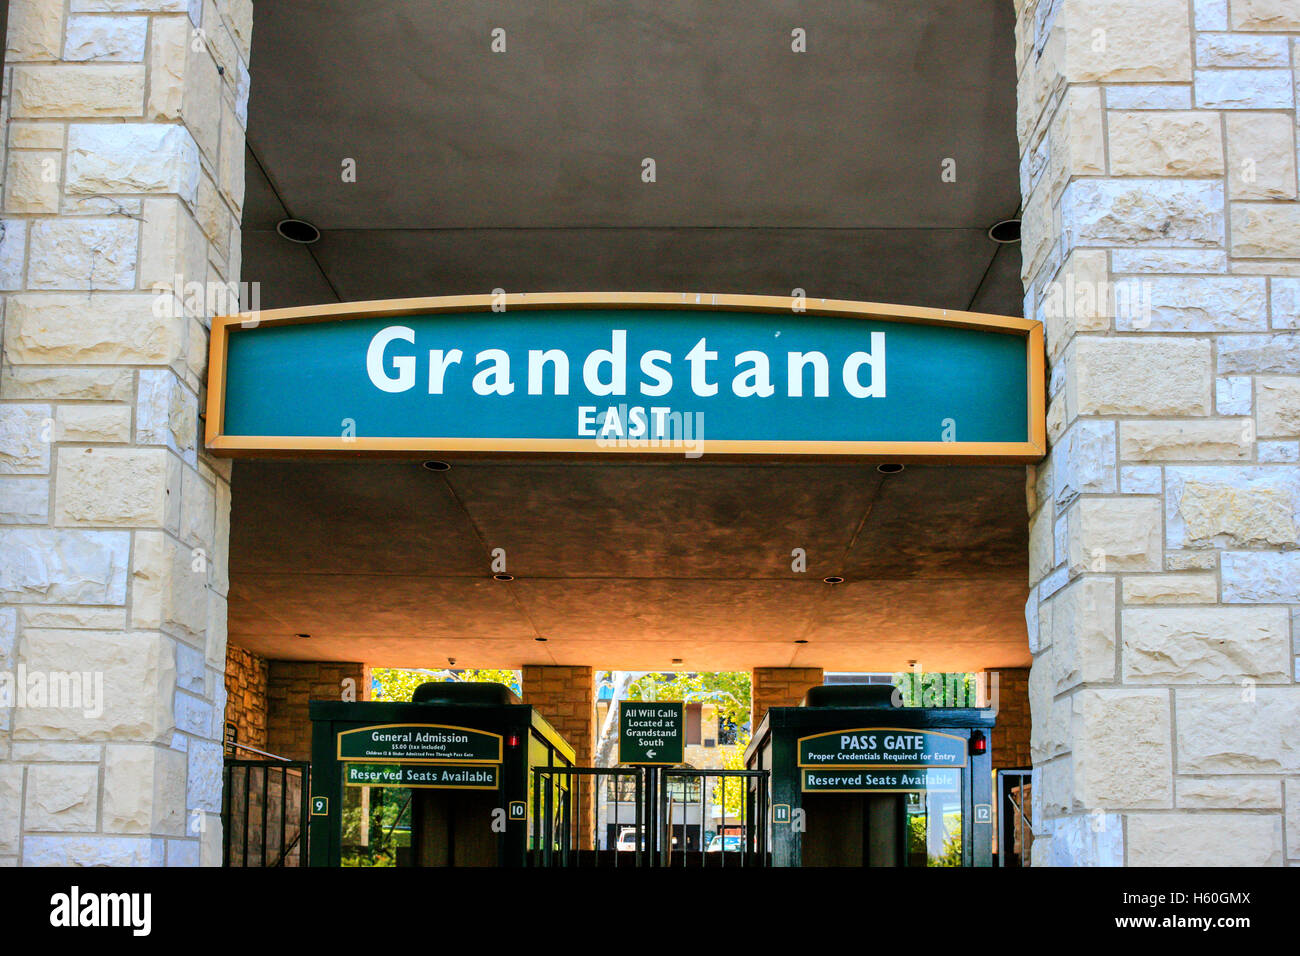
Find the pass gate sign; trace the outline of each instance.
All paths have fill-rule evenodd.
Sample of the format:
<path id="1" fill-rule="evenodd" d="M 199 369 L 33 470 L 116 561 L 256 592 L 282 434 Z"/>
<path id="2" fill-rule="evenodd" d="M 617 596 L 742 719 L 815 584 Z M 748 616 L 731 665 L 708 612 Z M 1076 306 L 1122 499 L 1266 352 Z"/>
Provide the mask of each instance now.
<path id="1" fill-rule="evenodd" d="M 829 768 L 882 767 L 902 768 L 963 767 L 967 766 L 967 739 L 940 732 L 900 728 L 854 728 L 807 736 L 798 740 L 798 767 L 803 768 L 814 767 Z"/>
<path id="2" fill-rule="evenodd" d="M 679 702 L 640 702 L 624 701 L 620 703 L 619 726 L 619 764 L 652 764 L 675 765 L 684 762 L 684 705 Z"/>

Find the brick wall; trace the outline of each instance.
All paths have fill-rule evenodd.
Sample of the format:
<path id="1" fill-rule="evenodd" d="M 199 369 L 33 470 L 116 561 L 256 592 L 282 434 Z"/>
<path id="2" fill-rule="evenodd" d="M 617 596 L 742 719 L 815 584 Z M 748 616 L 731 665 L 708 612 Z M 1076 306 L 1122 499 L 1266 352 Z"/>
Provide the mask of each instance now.
<path id="1" fill-rule="evenodd" d="M 819 668 L 757 668 L 753 671 L 752 728 L 756 729 L 770 707 L 783 706 L 798 706 L 810 687 L 819 686 L 824 682 L 823 670 Z"/>
<path id="2" fill-rule="evenodd" d="M 541 714 L 574 749 L 576 764 L 583 767 L 592 767 L 595 730 L 594 674 L 592 667 L 527 665 L 523 668 L 521 684 L 523 702 L 536 708 Z M 580 832 L 583 836 L 582 848 L 590 848 L 595 823 L 594 790 L 589 779 L 582 786 Z"/>
<path id="3" fill-rule="evenodd" d="M 1029 668 L 1000 669 L 990 674 L 990 686 L 995 675 L 997 680 L 997 723 L 991 735 L 992 764 L 994 768 L 1028 768 L 1031 764 L 1030 745 L 1031 729 L 1028 690 Z"/>
<path id="4" fill-rule="evenodd" d="M 298 661 L 271 660 L 268 664 L 267 696 L 268 704 L 267 727 L 267 748 L 270 752 L 293 759 L 311 759 L 311 726 L 308 703 L 312 700 L 343 700 L 346 679 L 354 681 L 356 700 L 369 700 L 369 669 L 363 664 L 355 662 Z"/>
<path id="5" fill-rule="evenodd" d="M 226 692 L 225 721 L 236 725 L 236 742 L 266 750 L 268 721 L 268 663 L 266 659 L 233 644 L 227 644 L 225 683 Z M 232 756 L 252 759 L 257 755 L 236 751 Z"/>

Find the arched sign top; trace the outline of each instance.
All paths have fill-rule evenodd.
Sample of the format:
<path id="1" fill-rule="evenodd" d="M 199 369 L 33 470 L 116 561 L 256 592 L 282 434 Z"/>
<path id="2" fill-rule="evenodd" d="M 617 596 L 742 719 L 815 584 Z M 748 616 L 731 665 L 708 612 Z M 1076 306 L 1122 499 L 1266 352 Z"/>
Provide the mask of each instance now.
<path id="1" fill-rule="evenodd" d="M 457 296 L 326 305 L 217 317 L 212 324 L 205 442 L 217 455 L 368 454 L 735 456 L 1030 462 L 1045 454 L 1045 392 L 1042 325 L 1030 319 L 826 299 L 684 293 L 546 293 Z"/>

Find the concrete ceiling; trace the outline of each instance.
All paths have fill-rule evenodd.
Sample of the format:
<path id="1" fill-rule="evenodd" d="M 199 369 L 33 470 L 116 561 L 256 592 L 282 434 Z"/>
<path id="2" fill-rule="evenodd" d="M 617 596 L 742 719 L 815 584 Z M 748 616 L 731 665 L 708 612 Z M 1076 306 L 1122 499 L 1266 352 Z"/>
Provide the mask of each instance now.
<path id="1" fill-rule="evenodd" d="M 239 461 L 234 470 L 229 634 L 236 643 L 273 658 L 362 659 L 390 666 L 481 666 L 516 667 L 528 662 L 671 670 L 673 657 L 694 670 L 813 665 L 836 670 L 899 670 L 914 658 L 928 671 L 1028 664 L 1023 607 L 1027 595 L 1023 468 L 915 466 L 886 477 L 868 465 L 792 465 L 463 462 L 440 474 L 413 463 Z M 512 582 L 491 579 L 491 553 L 503 548 Z M 807 554 L 806 572 L 791 570 L 795 547 Z M 827 575 L 843 576 L 845 584 L 826 585 Z"/>
<path id="2" fill-rule="evenodd" d="M 635 1 L 520 5 L 464 2 L 319 0 L 310 6 L 260 4 L 254 34 L 242 278 L 260 283 L 261 307 L 488 291 L 648 290 L 811 295 L 1020 314 L 1019 247 L 991 244 L 986 227 L 1018 212 L 1012 5 L 1005 0 L 760 1 L 745 5 Z M 412 463 L 237 461 L 233 478 L 230 639 L 273 658 L 342 659 L 401 666 L 569 663 L 607 667 L 729 669 L 807 664 L 842 670 L 893 670 L 916 658 L 926 670 L 1025 665 L 1026 529 L 1023 468 L 919 467 L 885 478 L 867 464 L 731 464 L 464 461 L 440 475 Z M 273 231 L 285 216 L 308 219 L 323 231 L 317 245 L 292 245 Z M 489 553 L 504 547 L 514 582 L 492 581 Z M 807 550 L 807 573 L 790 571 L 792 548 Z M 790 52 L 792 29 L 806 30 L 808 53 Z M 490 52 L 491 30 L 506 30 L 507 52 Z M 944 159 L 956 160 L 957 182 L 940 181 Z M 641 181 L 643 158 L 656 160 L 656 182 Z M 356 183 L 341 179 L 343 160 L 356 160 Z"/>
<path id="3" fill-rule="evenodd" d="M 648 290 L 810 295 L 1020 314 L 1019 248 L 995 246 L 984 232 L 1018 210 L 1013 11 L 1009 0 L 859 0 L 853 2 L 766 0 L 744 5 L 587 0 L 557 5 L 391 0 L 378 6 L 347 0 L 317 0 L 308 15 L 294 4 L 264 4 L 256 11 L 242 277 L 260 283 L 262 307 L 489 291 Z M 274 223 L 289 215 L 313 221 L 324 237 L 312 247 L 294 245 L 275 234 Z M 791 30 L 806 30 L 807 53 L 791 52 Z M 490 52 L 492 29 L 505 29 L 506 53 Z M 642 160 L 655 159 L 656 182 L 642 182 Z M 941 182 L 942 162 L 956 161 L 956 182 Z M 356 182 L 343 182 L 343 160 L 356 160 Z"/>

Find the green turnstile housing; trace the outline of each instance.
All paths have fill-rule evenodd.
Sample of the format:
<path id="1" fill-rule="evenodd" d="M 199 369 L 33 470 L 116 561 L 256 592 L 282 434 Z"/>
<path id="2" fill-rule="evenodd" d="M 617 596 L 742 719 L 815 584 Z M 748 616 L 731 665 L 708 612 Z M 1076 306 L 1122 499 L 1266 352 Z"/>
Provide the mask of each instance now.
<path id="1" fill-rule="evenodd" d="M 746 769 L 770 771 L 770 841 L 774 866 L 992 866 L 993 819 L 990 738 L 995 721 L 991 711 L 972 708 L 905 708 L 892 705 L 893 687 L 881 685 L 827 685 L 810 689 L 801 706 L 770 708 L 745 753 Z"/>
<path id="2" fill-rule="evenodd" d="M 533 800 L 534 768 L 573 767 L 575 751 L 533 707 L 524 704 L 503 684 L 450 682 L 421 684 L 410 703 L 311 701 L 312 738 L 310 862 L 314 866 L 524 866 L 532 833 L 556 833 L 568 823 L 567 775 L 557 775 L 558 794 L 545 801 Z M 537 814 L 551 817 L 535 829 Z"/>

